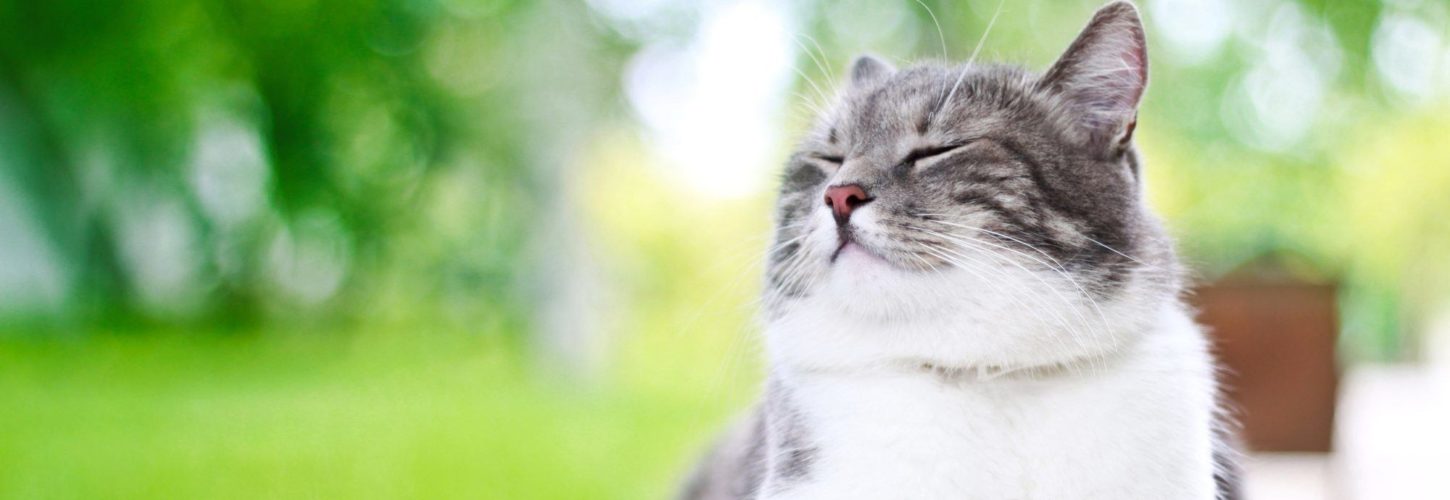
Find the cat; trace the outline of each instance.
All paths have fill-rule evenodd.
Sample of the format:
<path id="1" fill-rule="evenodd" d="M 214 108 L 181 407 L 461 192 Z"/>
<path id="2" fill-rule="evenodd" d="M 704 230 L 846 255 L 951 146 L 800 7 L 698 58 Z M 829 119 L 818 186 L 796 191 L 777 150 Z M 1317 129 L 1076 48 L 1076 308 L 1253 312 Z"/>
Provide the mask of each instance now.
<path id="1" fill-rule="evenodd" d="M 1143 201 L 1142 163 L 1132 141 L 1138 106 L 1147 85 L 1146 39 L 1137 9 L 1126 1 L 1102 7 L 1058 60 L 1042 75 L 1011 65 L 969 63 L 955 68 L 925 63 L 898 70 L 871 55 L 854 60 L 844 90 L 790 157 L 779 193 L 773 247 L 768 251 L 763 319 L 770 370 L 762 401 L 701 463 L 680 497 L 689 500 L 998 499 L 1209 499 L 1237 497 L 1235 468 L 1207 341 L 1180 298 L 1184 279 L 1170 239 Z"/>

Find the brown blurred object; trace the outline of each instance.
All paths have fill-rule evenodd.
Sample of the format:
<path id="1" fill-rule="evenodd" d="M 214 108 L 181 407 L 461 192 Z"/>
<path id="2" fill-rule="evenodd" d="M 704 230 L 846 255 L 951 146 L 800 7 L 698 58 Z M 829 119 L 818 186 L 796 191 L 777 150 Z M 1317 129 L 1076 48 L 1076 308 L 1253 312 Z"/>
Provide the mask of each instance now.
<path id="1" fill-rule="evenodd" d="M 1329 452 L 1331 447 L 1339 375 L 1335 351 L 1338 323 L 1335 286 L 1280 276 L 1269 277 L 1256 273 L 1237 273 L 1197 290 L 1193 301 L 1199 309 L 1199 321 L 1207 327 L 1219 359 L 1226 369 L 1222 375 L 1227 397 L 1235 404 L 1236 415 L 1242 424 L 1242 437 L 1251 451 Z"/>

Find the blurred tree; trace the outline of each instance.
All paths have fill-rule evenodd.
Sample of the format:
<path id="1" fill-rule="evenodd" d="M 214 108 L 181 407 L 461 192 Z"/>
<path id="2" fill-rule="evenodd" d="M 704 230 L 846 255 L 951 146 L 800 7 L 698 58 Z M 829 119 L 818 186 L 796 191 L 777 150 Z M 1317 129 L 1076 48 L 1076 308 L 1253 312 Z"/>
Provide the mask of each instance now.
<path id="1" fill-rule="evenodd" d="M 313 0 L 167 2 L 155 0 L 114 2 L 60 1 L 0 3 L 0 182 L 18 193 L 55 253 L 38 258 L 57 261 L 72 305 L 54 316 L 115 323 L 124 318 L 146 322 L 200 321 L 245 324 L 279 313 L 319 310 L 346 315 L 370 315 L 363 303 L 381 293 L 419 298 L 396 305 L 418 307 L 442 294 L 467 295 L 475 314 L 527 316 L 514 289 L 530 222 L 546 180 L 526 152 L 528 132 L 548 126 L 526 121 L 518 102 L 527 85 L 501 85 L 522 58 L 506 53 L 522 35 L 513 25 L 538 7 L 505 0 L 387 1 Z M 539 46 L 544 50 L 599 45 L 600 35 L 584 26 L 577 46 Z M 435 208 L 449 189 L 464 188 L 449 207 Z M 440 234 L 437 225 L 468 228 Z"/>

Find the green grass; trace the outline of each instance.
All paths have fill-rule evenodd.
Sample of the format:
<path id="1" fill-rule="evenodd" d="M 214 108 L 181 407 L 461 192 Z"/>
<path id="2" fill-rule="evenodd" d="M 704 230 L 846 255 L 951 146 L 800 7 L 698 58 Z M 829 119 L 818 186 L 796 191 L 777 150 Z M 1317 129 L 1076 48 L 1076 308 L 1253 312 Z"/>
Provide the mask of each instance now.
<path id="1" fill-rule="evenodd" d="M 639 499 L 667 497 L 690 461 L 741 399 L 698 390 L 700 377 L 670 383 L 669 366 L 689 366 L 676 358 L 658 370 L 664 376 L 631 382 L 627 375 L 572 381 L 533 367 L 514 349 L 483 337 L 451 334 L 304 335 L 270 334 L 251 336 L 175 335 L 93 336 L 80 340 L 0 339 L 0 498 L 392 498 Z M 650 372 L 633 365 L 625 373 Z"/>

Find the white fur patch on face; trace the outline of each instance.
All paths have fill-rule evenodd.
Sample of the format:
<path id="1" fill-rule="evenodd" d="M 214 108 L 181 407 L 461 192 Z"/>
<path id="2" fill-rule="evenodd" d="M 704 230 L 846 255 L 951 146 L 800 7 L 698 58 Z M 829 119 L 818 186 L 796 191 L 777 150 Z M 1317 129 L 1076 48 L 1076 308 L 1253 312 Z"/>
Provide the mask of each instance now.
<path id="1" fill-rule="evenodd" d="M 872 250 L 900 246 L 881 232 L 877 213 L 868 205 L 853 213 L 851 221 L 857 242 L 841 248 L 834 221 L 824 209 L 812 215 L 813 235 L 809 243 L 822 271 L 805 294 L 767 324 L 767 341 L 777 362 L 798 368 L 845 369 L 867 366 L 926 364 L 952 369 L 1041 367 L 1093 358 L 1112 351 L 1141 327 L 1142 311 L 1155 309 L 1162 300 L 1159 294 L 1130 292 L 1138 283 L 1130 278 L 1129 292 L 1105 303 L 1094 300 L 1071 276 L 1005 250 L 998 250 L 984 244 L 972 252 L 960 248 L 950 267 L 922 270 L 895 264 Z"/>

